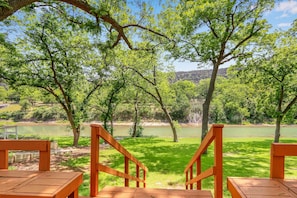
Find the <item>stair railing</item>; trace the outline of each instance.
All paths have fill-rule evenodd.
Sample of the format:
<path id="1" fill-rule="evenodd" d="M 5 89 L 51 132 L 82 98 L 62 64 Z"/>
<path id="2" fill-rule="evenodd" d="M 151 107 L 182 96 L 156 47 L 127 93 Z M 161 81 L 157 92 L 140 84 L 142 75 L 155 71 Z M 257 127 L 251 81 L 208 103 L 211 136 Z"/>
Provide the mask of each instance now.
<path id="1" fill-rule="evenodd" d="M 99 172 L 103 172 L 119 177 L 124 178 L 124 183 L 125 187 L 129 187 L 129 181 L 131 180 L 136 181 L 136 187 L 140 187 L 140 183 L 143 183 L 143 187 L 146 188 L 146 174 L 149 169 L 140 162 L 132 155 L 120 144 L 100 125 L 96 124 L 91 124 L 91 158 L 90 189 L 90 197 L 94 197 L 98 194 Z M 100 138 L 104 139 L 103 140 L 114 148 L 124 156 L 124 173 L 99 163 L 99 153 L 100 151 L 99 146 Z M 133 162 L 136 166 L 136 176 L 129 174 L 129 162 Z M 142 171 L 142 179 L 141 176 L 141 169 Z"/>
<path id="2" fill-rule="evenodd" d="M 201 190 L 201 182 L 202 180 L 211 176 L 214 176 L 214 198 L 222 198 L 223 190 L 223 181 L 222 148 L 222 129 L 225 125 L 214 124 L 206 135 L 200 146 L 192 158 L 189 162 L 185 169 L 186 179 L 186 189 L 193 189 L 193 185 L 196 184 L 197 190 Z M 208 147 L 213 141 L 214 145 L 214 164 L 208 169 L 202 172 L 201 171 L 201 164 L 202 154 L 206 151 Z M 194 178 L 194 165 L 196 165 L 196 175 Z"/>

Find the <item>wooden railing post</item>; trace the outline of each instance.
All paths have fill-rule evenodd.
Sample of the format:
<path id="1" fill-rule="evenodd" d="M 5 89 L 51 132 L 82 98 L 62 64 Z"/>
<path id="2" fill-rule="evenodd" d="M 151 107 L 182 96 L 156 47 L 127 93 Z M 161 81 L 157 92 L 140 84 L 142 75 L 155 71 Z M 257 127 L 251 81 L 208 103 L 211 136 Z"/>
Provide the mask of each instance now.
<path id="1" fill-rule="evenodd" d="M 146 170 L 143 169 L 143 180 L 146 181 Z M 146 188 L 146 182 L 144 182 L 143 185 L 144 188 Z"/>
<path id="2" fill-rule="evenodd" d="M 201 158 L 200 155 L 197 159 L 196 164 L 196 176 L 200 175 L 201 173 Z M 197 184 L 197 190 L 201 190 L 201 180 L 200 180 L 196 182 Z"/>
<path id="3" fill-rule="evenodd" d="M 190 180 L 194 179 L 193 178 L 193 166 L 191 166 L 190 169 Z M 193 187 L 193 183 L 190 184 L 190 188 L 192 191 Z"/>
<path id="4" fill-rule="evenodd" d="M 129 175 L 129 159 L 126 155 L 125 157 L 125 163 L 124 161 L 125 167 L 125 174 Z M 125 178 L 125 187 L 129 187 L 129 179 Z"/>
<path id="5" fill-rule="evenodd" d="M 100 150 L 99 143 L 99 132 L 100 128 L 96 127 L 91 127 L 91 155 L 90 170 L 91 168 L 90 175 L 90 196 L 95 198 L 98 192 L 98 185 L 99 181 L 98 169 L 97 165 L 99 162 L 99 148 Z"/>
<path id="6" fill-rule="evenodd" d="M 139 165 L 136 164 L 136 177 L 139 178 L 140 178 L 140 172 Z M 141 186 L 139 186 L 139 181 L 136 181 L 136 186 L 137 188 Z"/>
<path id="7" fill-rule="evenodd" d="M 214 181 L 214 190 L 215 196 L 216 198 L 220 198 L 223 197 L 223 190 L 222 192 L 223 186 L 223 166 L 222 168 L 223 161 L 222 163 L 223 159 L 222 152 L 223 154 L 222 147 L 223 147 L 222 142 L 222 127 L 219 125 L 215 125 L 213 129 L 215 138 L 214 139 L 214 164 L 215 168 Z"/>

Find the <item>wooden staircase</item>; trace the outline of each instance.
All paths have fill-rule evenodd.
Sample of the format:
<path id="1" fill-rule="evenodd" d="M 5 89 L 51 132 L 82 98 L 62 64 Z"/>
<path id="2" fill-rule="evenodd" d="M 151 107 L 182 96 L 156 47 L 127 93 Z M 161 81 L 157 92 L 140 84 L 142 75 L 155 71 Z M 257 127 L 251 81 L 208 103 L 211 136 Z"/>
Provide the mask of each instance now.
<path id="1" fill-rule="evenodd" d="M 198 149 L 186 167 L 185 171 L 186 179 L 185 185 L 186 189 L 185 190 L 179 189 L 150 189 L 146 188 L 146 174 L 148 169 L 115 140 L 101 125 L 93 124 L 91 126 L 91 162 L 90 169 L 91 167 L 90 182 L 90 197 L 107 198 L 195 198 L 193 197 L 209 198 L 213 198 L 211 191 L 205 190 L 201 190 L 201 180 L 202 180 L 210 176 L 214 176 L 214 198 L 222 198 L 222 131 L 223 125 L 213 125 Z M 102 138 L 105 142 L 109 144 L 124 156 L 124 171 L 122 172 L 111 168 L 100 163 L 99 162 L 99 146 L 100 138 Z M 98 193 L 99 175 L 100 171 L 119 177 L 124 178 L 124 187 L 105 187 Z M 211 143 L 214 143 L 214 164 L 208 169 L 202 172 L 201 169 L 201 156 Z M 131 162 L 135 165 L 136 170 L 134 175 L 129 173 Z M 129 185 L 130 180 L 135 181 L 136 183 L 136 188 L 130 188 Z M 139 188 L 142 183 L 144 188 Z"/>

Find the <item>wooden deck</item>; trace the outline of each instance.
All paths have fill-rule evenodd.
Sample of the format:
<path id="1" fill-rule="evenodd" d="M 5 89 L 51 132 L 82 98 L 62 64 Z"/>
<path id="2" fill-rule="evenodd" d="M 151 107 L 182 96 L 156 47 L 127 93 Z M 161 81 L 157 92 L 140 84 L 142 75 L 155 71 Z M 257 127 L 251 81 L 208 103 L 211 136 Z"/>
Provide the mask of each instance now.
<path id="1" fill-rule="evenodd" d="M 210 191 L 202 190 L 189 190 L 167 189 L 159 189 L 139 188 L 117 187 L 106 187 L 96 196 L 99 198 L 152 198 L 195 198 L 199 197 L 204 198 L 211 198 L 213 197 L 211 192 Z"/>

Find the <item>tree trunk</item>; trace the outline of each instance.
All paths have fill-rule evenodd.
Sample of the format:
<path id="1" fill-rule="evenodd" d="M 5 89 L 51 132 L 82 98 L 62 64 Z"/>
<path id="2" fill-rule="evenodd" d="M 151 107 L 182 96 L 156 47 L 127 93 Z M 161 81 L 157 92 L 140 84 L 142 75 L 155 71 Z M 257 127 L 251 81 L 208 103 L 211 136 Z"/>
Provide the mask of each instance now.
<path id="1" fill-rule="evenodd" d="M 178 140 L 176 128 L 172 119 L 170 115 L 165 107 L 162 107 L 163 110 L 170 125 L 173 133 L 173 140 L 174 142 L 178 142 Z"/>
<path id="2" fill-rule="evenodd" d="M 138 116 L 138 103 L 137 94 L 135 99 L 134 106 L 134 120 L 132 132 L 132 137 L 136 137 L 137 133 Z"/>
<path id="3" fill-rule="evenodd" d="M 274 141 L 276 143 L 278 143 L 280 138 L 280 127 L 282 119 L 282 116 L 278 116 L 276 122 L 275 134 Z"/>
<path id="4" fill-rule="evenodd" d="M 202 142 L 208 131 L 209 113 L 210 105 L 213 93 L 215 89 L 215 83 L 219 66 L 219 65 L 220 64 L 216 63 L 213 68 L 212 74 L 209 86 L 206 98 L 204 103 L 203 104 L 203 110 L 202 123 L 201 140 Z"/>
<path id="5" fill-rule="evenodd" d="M 110 133 L 112 137 L 114 134 L 114 127 L 113 118 L 114 116 L 112 112 L 110 118 L 111 118 L 110 121 Z"/>
<path id="6" fill-rule="evenodd" d="M 78 147 L 78 142 L 80 135 L 80 125 L 76 126 L 78 127 L 74 127 L 72 128 L 73 132 L 73 146 Z"/>
<path id="7" fill-rule="evenodd" d="M 209 113 L 209 109 L 210 101 L 208 102 L 209 101 L 205 101 L 203 104 L 203 108 L 202 123 L 201 139 L 201 142 L 205 137 L 208 131 L 208 125 L 209 119 L 208 117 Z"/>

